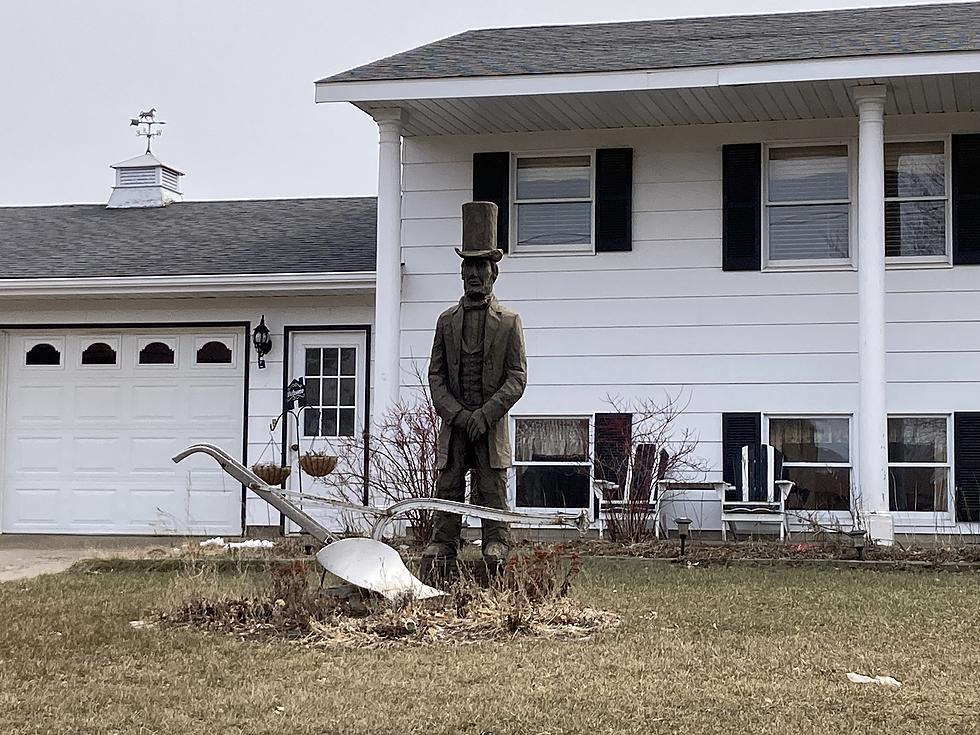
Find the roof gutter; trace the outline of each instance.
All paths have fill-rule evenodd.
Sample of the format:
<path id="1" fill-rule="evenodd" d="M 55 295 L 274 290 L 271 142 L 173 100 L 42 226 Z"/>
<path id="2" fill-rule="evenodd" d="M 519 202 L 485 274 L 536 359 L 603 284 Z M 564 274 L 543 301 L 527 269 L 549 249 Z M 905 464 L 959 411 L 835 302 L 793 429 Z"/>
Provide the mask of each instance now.
<path id="1" fill-rule="evenodd" d="M 375 289 L 375 271 L 355 272 L 250 274 L 69 278 L 42 278 L 0 279 L 0 298 L 78 297 L 82 298 L 224 296 L 336 294 L 373 293 Z"/>
<path id="2" fill-rule="evenodd" d="M 980 51 L 900 54 L 779 62 L 769 62 L 647 70 L 592 73 L 568 73 L 340 82 L 320 81 L 316 83 L 316 102 L 370 102 L 554 94 L 711 87 L 808 81 L 944 74 L 976 73 L 980 68 Z"/>

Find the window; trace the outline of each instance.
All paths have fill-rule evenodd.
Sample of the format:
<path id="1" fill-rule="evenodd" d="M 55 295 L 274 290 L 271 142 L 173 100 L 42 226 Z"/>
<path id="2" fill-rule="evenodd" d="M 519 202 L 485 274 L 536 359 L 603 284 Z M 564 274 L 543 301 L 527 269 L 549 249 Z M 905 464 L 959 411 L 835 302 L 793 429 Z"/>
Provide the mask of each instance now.
<path id="1" fill-rule="evenodd" d="M 795 486 L 787 501 L 787 508 L 799 510 L 849 510 L 850 504 L 851 468 L 849 445 L 849 417 L 781 417 L 769 419 L 769 443 L 783 454 L 787 479 L 792 480 Z"/>
<path id="2" fill-rule="evenodd" d="M 199 364 L 232 364 L 232 353 L 230 348 L 222 342 L 216 340 L 207 342 L 198 349 L 196 355 L 196 362 Z"/>
<path id="3" fill-rule="evenodd" d="M 888 448 L 890 509 L 896 511 L 943 512 L 948 511 L 949 463 L 947 417 L 908 416 L 910 417 L 888 417 Z"/>
<path id="4" fill-rule="evenodd" d="M 173 365 L 175 361 L 175 354 L 173 349 L 164 342 L 155 341 L 149 343 L 139 351 L 139 365 Z"/>
<path id="5" fill-rule="evenodd" d="M 887 256 L 915 257 L 920 256 L 945 257 L 947 252 L 946 218 L 947 197 L 945 146 L 943 141 L 903 142 L 886 143 L 884 147 L 885 169 L 885 236 Z"/>
<path id="6" fill-rule="evenodd" d="M 116 350 L 110 345 L 104 342 L 97 342 L 90 344 L 81 354 L 81 365 L 115 365 L 117 358 Z"/>
<path id="7" fill-rule="evenodd" d="M 38 343 L 31 347 L 26 354 L 26 365 L 31 366 L 59 366 L 61 363 L 61 353 L 54 345 L 47 343 Z"/>
<path id="8" fill-rule="evenodd" d="M 354 435 L 357 400 L 356 347 L 307 347 L 305 351 L 305 369 L 304 376 L 306 389 L 305 406 L 303 413 L 303 434 L 307 437 L 349 437 Z"/>
<path id="9" fill-rule="evenodd" d="M 589 508 L 591 499 L 591 479 L 589 449 L 589 418 L 520 418 L 515 420 L 515 438 L 516 498 L 518 507 L 555 508 Z"/>
<path id="10" fill-rule="evenodd" d="M 514 209 L 517 226 L 515 252 L 592 251 L 593 235 L 593 174 L 592 155 L 587 154 L 563 156 L 521 156 L 516 159 Z"/>
<path id="11" fill-rule="evenodd" d="M 769 147 L 766 165 L 766 227 L 769 262 L 775 264 L 798 261 L 845 261 L 849 259 L 850 207 L 848 145 L 814 145 L 791 147 Z"/>

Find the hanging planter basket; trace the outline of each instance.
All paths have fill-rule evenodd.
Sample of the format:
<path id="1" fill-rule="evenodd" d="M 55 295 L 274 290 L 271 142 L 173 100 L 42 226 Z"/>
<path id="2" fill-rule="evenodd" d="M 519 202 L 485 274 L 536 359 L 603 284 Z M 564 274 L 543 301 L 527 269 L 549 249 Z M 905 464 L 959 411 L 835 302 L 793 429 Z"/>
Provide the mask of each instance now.
<path id="1" fill-rule="evenodd" d="M 299 461 L 300 466 L 303 472 L 310 476 L 319 478 L 328 475 L 335 469 L 338 462 L 337 456 L 315 452 L 311 452 L 302 455 Z"/>
<path id="2" fill-rule="evenodd" d="M 251 470 L 255 474 L 268 485 L 277 486 L 282 484 L 287 479 L 291 472 L 291 468 L 272 463 L 260 463 L 252 466 Z"/>

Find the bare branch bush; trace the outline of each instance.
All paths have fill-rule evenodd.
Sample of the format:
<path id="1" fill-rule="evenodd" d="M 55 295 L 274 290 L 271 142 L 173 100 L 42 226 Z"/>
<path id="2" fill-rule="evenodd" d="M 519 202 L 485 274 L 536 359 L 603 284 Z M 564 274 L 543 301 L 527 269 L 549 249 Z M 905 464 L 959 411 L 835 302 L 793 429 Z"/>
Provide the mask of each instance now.
<path id="1" fill-rule="evenodd" d="M 608 432 L 608 438 L 595 452 L 595 475 L 602 493 L 602 507 L 607 516 L 607 527 L 610 539 L 617 542 L 636 543 L 647 539 L 655 530 L 652 525 L 655 516 L 656 484 L 658 480 L 689 481 L 703 480 L 708 468 L 707 462 L 697 454 L 699 436 L 689 428 L 681 425 L 688 403 L 681 400 L 680 394 L 673 396 L 668 393 L 662 401 L 650 398 L 641 398 L 630 401 L 607 395 L 605 401 L 611 412 L 632 419 L 621 421 Z"/>
<path id="2" fill-rule="evenodd" d="M 365 484 L 364 470 L 367 463 L 369 494 L 372 504 L 385 506 L 407 499 L 435 497 L 437 476 L 436 461 L 437 442 L 441 421 L 432 403 L 426 379 L 416 363 L 412 398 L 398 400 L 385 414 L 380 424 L 373 427 L 372 433 L 349 438 L 342 446 L 337 469 L 323 480 L 333 495 L 349 502 L 362 502 Z M 411 527 L 413 540 L 420 545 L 428 542 L 432 531 L 433 514 L 431 510 L 419 510 L 405 513 Z"/>

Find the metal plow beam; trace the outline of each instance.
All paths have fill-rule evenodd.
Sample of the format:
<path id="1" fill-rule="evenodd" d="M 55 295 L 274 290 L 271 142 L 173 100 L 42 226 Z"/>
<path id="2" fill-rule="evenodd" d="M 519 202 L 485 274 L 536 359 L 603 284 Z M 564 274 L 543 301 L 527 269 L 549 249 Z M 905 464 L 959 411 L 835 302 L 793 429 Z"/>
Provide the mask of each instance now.
<path id="1" fill-rule="evenodd" d="M 250 470 L 218 447 L 210 444 L 197 444 L 187 448 L 173 457 L 175 463 L 197 453 L 207 454 L 216 460 L 222 469 L 326 546 L 317 555 L 318 562 L 328 571 L 354 585 L 377 592 L 390 599 L 422 599 L 444 593 L 421 582 L 405 566 L 396 550 L 380 541 L 386 529 L 400 515 L 417 510 L 434 510 L 512 523 L 551 526 L 574 526 L 582 533 L 590 527 L 587 510 L 577 513 L 533 514 L 502 510 L 452 501 L 431 498 L 413 498 L 395 503 L 385 508 L 352 504 L 323 497 L 292 492 L 268 485 Z M 371 539 L 359 538 L 340 539 L 295 504 L 292 500 L 373 517 Z"/>

